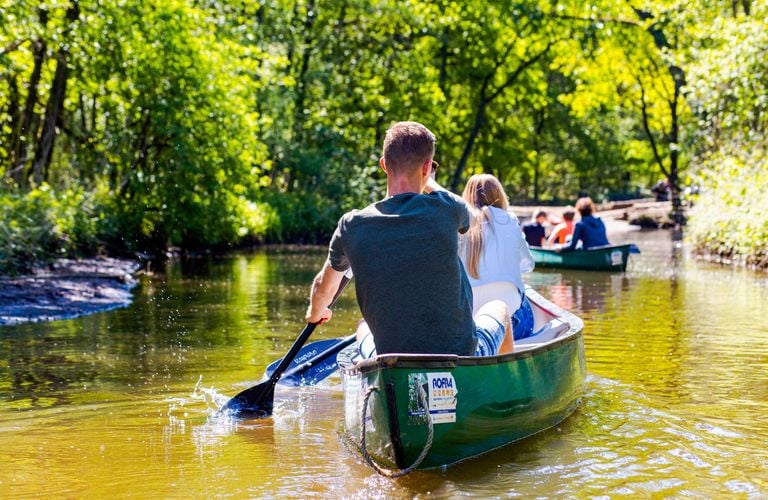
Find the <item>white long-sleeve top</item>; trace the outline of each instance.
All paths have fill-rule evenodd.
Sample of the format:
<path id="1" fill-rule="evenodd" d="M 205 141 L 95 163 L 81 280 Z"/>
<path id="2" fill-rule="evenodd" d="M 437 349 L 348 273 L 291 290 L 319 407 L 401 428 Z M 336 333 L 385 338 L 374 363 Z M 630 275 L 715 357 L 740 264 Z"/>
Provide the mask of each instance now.
<path id="1" fill-rule="evenodd" d="M 514 312 L 519 308 L 521 300 L 519 290 L 524 290 L 523 273 L 533 271 L 535 264 L 517 218 L 514 214 L 495 207 L 489 207 L 489 214 L 492 221 L 483 221 L 483 250 L 478 267 L 479 280 L 468 275 L 474 294 L 473 315 L 486 302 L 497 299 L 504 300 L 510 306 L 510 312 Z M 466 269 L 466 250 L 465 239 L 461 238 L 459 254 Z"/>

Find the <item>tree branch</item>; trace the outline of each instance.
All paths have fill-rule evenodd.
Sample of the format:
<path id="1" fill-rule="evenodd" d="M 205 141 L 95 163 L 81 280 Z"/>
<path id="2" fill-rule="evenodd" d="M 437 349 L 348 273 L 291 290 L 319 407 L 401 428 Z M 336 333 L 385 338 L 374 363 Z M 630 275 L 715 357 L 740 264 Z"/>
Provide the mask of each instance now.
<path id="1" fill-rule="evenodd" d="M 28 41 L 26 39 L 22 39 L 20 40 L 16 40 L 8 45 L 3 49 L 0 52 L 0 56 L 7 54 L 16 50 L 26 41 Z"/>
<path id="2" fill-rule="evenodd" d="M 645 97 L 645 90 L 641 78 L 634 76 L 639 85 L 641 90 L 641 96 L 640 100 L 643 125 L 644 130 L 648 138 L 651 145 L 654 158 L 660 169 L 665 176 L 669 178 L 670 174 L 664 165 L 659 152 L 658 149 L 655 138 L 650 128 L 649 119 Z"/>

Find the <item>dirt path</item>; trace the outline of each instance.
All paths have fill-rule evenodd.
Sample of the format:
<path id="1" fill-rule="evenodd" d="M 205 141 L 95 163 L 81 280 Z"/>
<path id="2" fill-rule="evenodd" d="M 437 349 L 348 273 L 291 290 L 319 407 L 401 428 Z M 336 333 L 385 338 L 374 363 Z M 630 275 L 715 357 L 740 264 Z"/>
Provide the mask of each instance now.
<path id="1" fill-rule="evenodd" d="M 33 274 L 17 277 L 0 277 L 0 325 L 5 325 L 73 318 L 87 314 L 128 306 L 132 299 L 131 291 L 137 282 L 134 275 L 140 266 L 136 261 L 108 258 L 94 258 L 79 260 L 62 259 L 49 267 L 37 269 Z"/>

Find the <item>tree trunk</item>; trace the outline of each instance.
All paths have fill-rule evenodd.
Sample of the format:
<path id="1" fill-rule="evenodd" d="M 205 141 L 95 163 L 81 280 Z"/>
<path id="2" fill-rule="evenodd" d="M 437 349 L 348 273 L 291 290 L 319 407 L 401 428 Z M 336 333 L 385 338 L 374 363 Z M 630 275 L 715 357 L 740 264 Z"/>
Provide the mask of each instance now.
<path id="1" fill-rule="evenodd" d="M 670 164 L 669 171 L 665 171 L 664 167 L 655 148 L 648 124 L 645 106 L 643 101 L 643 118 L 645 128 L 654 149 L 654 153 L 660 166 L 662 172 L 666 175 L 669 182 L 670 193 L 672 202 L 672 217 L 678 225 L 684 224 L 684 216 L 680 197 L 679 174 L 679 126 L 678 107 L 686 77 L 683 69 L 673 64 L 668 64 L 667 69 L 674 82 L 674 88 L 673 97 L 668 103 L 670 109 L 671 123 L 668 136 L 670 145 Z M 647 30 L 654 40 L 656 47 L 660 50 L 669 50 L 673 48 L 657 23 L 653 23 Z M 638 16 L 645 20 L 653 18 L 652 14 L 638 9 L 634 9 Z"/>
<path id="2" fill-rule="evenodd" d="M 38 101 L 38 94 L 44 60 L 47 48 L 44 40 L 38 38 L 33 44 L 33 68 L 27 89 L 27 94 L 19 125 L 20 129 L 17 142 L 13 146 L 13 155 L 14 161 L 12 169 L 17 186 L 23 186 L 25 182 L 24 172 L 30 153 L 30 149 L 34 147 L 39 122 L 39 118 L 34 111 Z M 40 21 L 44 27 L 47 23 L 47 11 L 41 10 L 40 15 Z"/>
<path id="3" fill-rule="evenodd" d="M 496 61 L 495 68 L 485 76 L 481 88 L 477 111 L 473 127 L 470 133 L 460 159 L 454 172 L 450 189 L 455 192 L 462 177 L 473 148 L 484 122 L 487 106 L 498 97 L 519 78 L 524 71 L 543 57 L 550 49 L 555 42 L 549 42 L 543 50 L 522 62 L 510 73 L 505 82 L 499 85 L 495 90 L 489 91 L 491 83 L 499 68 L 503 66 L 514 45 L 510 44 L 500 59 Z"/>
<path id="4" fill-rule="evenodd" d="M 679 119 L 677 109 L 682 85 L 678 85 L 678 82 L 676 78 L 673 99 L 670 103 L 671 115 L 670 138 L 671 147 L 670 152 L 669 185 L 672 208 L 672 217 L 678 227 L 682 226 L 685 222 L 681 198 L 681 191 L 679 183 L 679 173 L 678 169 L 679 149 L 678 143 L 679 139 Z"/>
<path id="5" fill-rule="evenodd" d="M 57 132 L 57 123 L 62 110 L 66 91 L 68 68 L 66 52 L 62 49 L 57 58 L 57 64 L 48 102 L 46 106 L 45 116 L 41 133 L 37 146 L 31 172 L 31 176 L 36 184 L 39 184 L 47 179 L 49 166 L 52 158 Z"/>
<path id="6" fill-rule="evenodd" d="M 541 134 L 544 127 L 546 115 L 545 108 L 542 108 L 538 114 L 538 119 L 535 130 L 534 149 L 536 153 L 536 163 L 534 169 L 533 187 L 534 191 L 533 196 L 534 200 L 538 202 L 540 197 L 540 187 L 539 183 L 540 179 L 541 147 Z"/>
<path id="7" fill-rule="evenodd" d="M 13 169 L 17 159 L 14 155 L 16 151 L 16 146 L 20 141 L 21 126 L 20 121 L 20 109 L 19 102 L 20 98 L 18 84 L 17 80 L 15 75 L 9 74 L 7 75 L 9 90 L 8 114 L 10 122 L 10 130 L 7 136 L 7 144 L 11 146 L 7 152 L 10 168 L 4 172 L 4 176 L 11 179 L 18 185 L 19 171 Z"/>
<path id="8" fill-rule="evenodd" d="M 66 91 L 68 72 L 68 45 L 67 41 L 71 26 L 79 17 L 79 5 L 77 1 L 73 1 L 66 13 L 66 17 L 70 24 L 65 30 L 64 37 L 60 44 L 57 56 L 57 64 L 46 108 L 44 120 L 40 138 L 38 142 L 31 170 L 31 176 L 37 184 L 48 179 L 48 169 L 52 158 L 57 132 L 57 127 L 63 107 Z"/>
<path id="9" fill-rule="evenodd" d="M 479 102 L 473 127 L 470 133 L 459 161 L 454 172 L 450 187 L 450 191 L 457 192 L 459 184 L 462 178 L 464 170 L 472 151 L 475 142 L 478 137 L 484 121 L 486 107 L 488 103 L 483 97 Z"/>

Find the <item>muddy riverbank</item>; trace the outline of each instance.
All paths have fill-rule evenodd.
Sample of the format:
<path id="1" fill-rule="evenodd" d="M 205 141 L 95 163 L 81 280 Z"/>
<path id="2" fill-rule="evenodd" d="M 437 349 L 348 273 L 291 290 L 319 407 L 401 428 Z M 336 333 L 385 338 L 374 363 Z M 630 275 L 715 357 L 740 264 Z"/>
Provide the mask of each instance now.
<path id="1" fill-rule="evenodd" d="M 141 265 L 136 261 L 111 258 L 93 258 L 80 260 L 62 259 L 49 266 L 36 268 L 33 274 L 15 277 L 0 277 L 0 325 L 67 319 L 126 306 L 130 304 L 132 299 L 132 289 L 137 285 L 136 274 Z"/>

